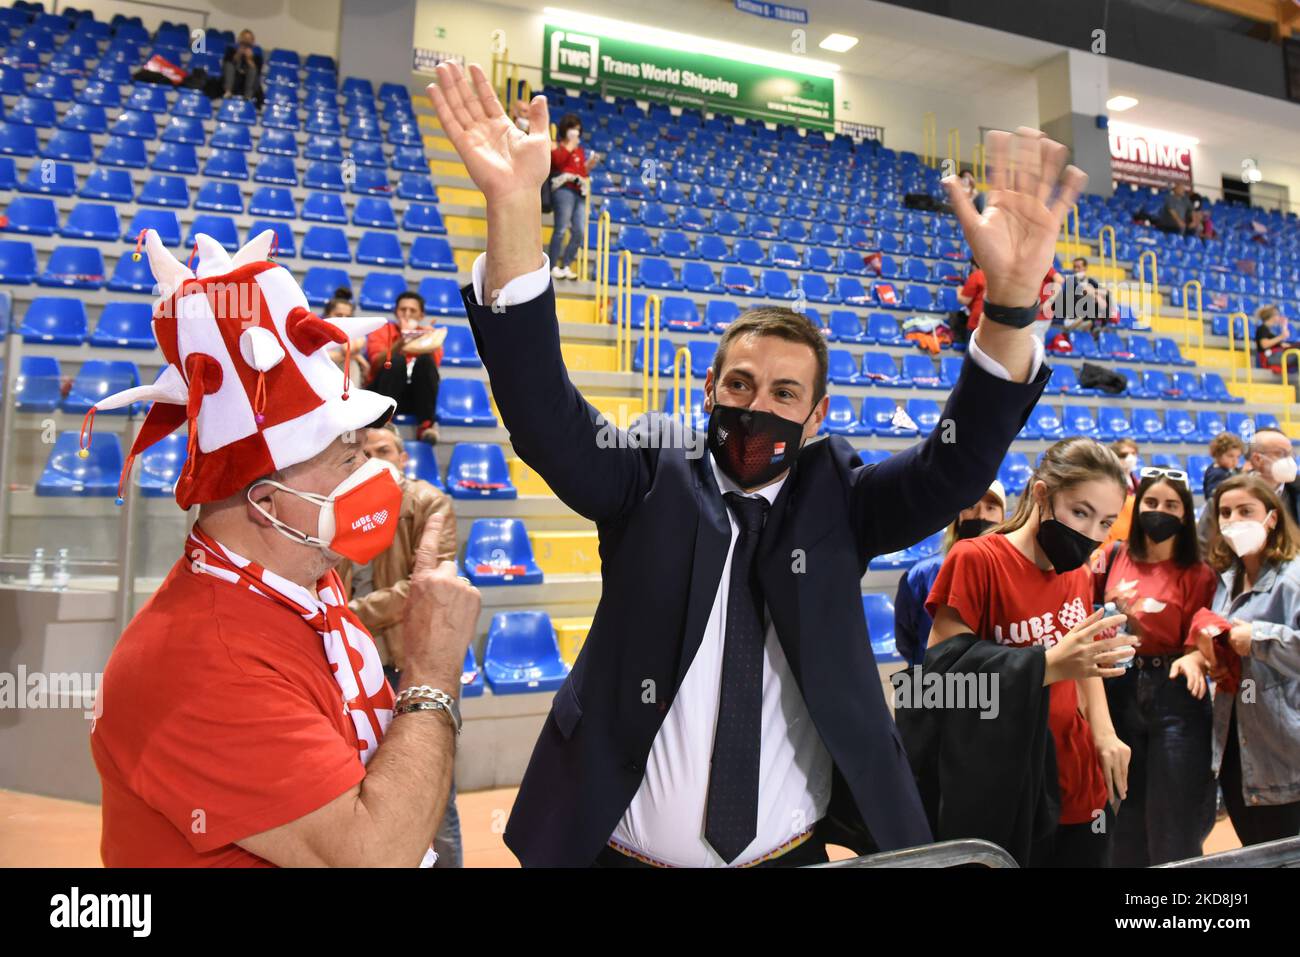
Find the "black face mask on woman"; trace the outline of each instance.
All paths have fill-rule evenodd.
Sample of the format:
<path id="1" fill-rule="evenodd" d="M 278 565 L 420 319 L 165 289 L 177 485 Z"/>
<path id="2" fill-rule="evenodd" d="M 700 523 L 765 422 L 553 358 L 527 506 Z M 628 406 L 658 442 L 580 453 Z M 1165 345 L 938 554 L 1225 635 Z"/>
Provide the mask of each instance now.
<path id="1" fill-rule="evenodd" d="M 1138 523 L 1145 535 L 1154 543 L 1158 544 L 1164 542 L 1178 533 L 1182 526 L 1182 519 L 1168 512 L 1155 510 L 1148 510 L 1138 513 Z"/>
<path id="2" fill-rule="evenodd" d="M 1090 538 L 1054 518 L 1041 519 L 1036 539 L 1056 573 L 1061 574 L 1077 569 L 1085 564 L 1092 553 L 1100 546 L 1101 542 Z"/>
<path id="3" fill-rule="evenodd" d="M 751 488 L 766 484 L 786 469 L 792 467 L 802 447 L 804 425 L 813 410 L 800 423 L 769 412 L 718 404 L 715 393 L 707 434 L 708 447 L 720 469 L 742 488 Z"/>
<path id="4" fill-rule="evenodd" d="M 988 519 L 978 518 L 972 518 L 959 521 L 956 530 L 957 540 L 978 537 L 990 528 L 998 524 Z"/>

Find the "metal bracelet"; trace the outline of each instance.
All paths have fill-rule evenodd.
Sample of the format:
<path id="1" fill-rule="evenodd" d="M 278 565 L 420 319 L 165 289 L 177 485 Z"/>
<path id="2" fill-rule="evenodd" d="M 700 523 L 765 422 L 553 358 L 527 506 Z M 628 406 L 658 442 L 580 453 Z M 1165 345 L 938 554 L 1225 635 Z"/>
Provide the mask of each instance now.
<path id="1" fill-rule="evenodd" d="M 403 704 L 395 709 L 394 716 L 415 712 L 430 711 L 439 711 L 444 714 L 453 730 L 459 735 L 461 730 L 456 727 L 455 719 L 449 707 L 440 701 L 419 701 Z"/>

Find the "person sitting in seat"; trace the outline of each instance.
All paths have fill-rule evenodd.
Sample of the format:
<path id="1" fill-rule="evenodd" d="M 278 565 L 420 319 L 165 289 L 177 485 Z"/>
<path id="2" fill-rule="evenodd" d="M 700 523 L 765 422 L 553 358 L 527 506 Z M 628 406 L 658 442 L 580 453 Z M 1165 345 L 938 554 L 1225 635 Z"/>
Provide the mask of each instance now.
<path id="1" fill-rule="evenodd" d="M 236 44 L 225 51 L 222 64 L 223 88 L 225 96 L 239 95 L 251 100 L 256 100 L 260 108 L 262 98 L 261 79 L 263 64 L 262 54 L 255 45 L 255 37 L 251 30 L 246 29 L 240 32 Z"/>
<path id="2" fill-rule="evenodd" d="M 394 316 L 387 325 L 372 333 L 366 338 L 365 353 L 371 370 L 370 389 L 398 400 L 397 415 L 413 415 L 418 422 L 417 433 L 421 440 L 434 445 L 439 439 L 435 420 L 440 378 L 439 368 L 445 329 L 434 329 L 425 323 L 424 298 L 416 292 L 404 291 L 398 295 L 394 308 Z"/>

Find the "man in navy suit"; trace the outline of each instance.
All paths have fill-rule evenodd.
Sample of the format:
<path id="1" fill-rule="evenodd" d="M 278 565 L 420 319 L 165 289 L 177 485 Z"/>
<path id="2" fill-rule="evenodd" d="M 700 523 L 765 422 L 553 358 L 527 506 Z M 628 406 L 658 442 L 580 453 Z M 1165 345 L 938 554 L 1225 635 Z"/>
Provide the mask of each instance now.
<path id="1" fill-rule="evenodd" d="M 539 190 L 549 170 L 549 117 L 543 96 L 530 103 L 528 134 L 509 122 L 480 67 L 443 63 L 429 92 L 444 130 L 486 199 L 488 245 L 463 293 L 473 333 L 513 447 L 570 508 L 597 524 L 602 564 L 602 596 L 582 652 L 553 703 L 516 799 L 504 840 L 525 866 L 789 866 L 825 861 L 827 841 L 865 852 L 924 844 L 932 840 L 905 754 L 884 700 L 864 622 L 859 585 L 871 557 L 911 545 L 948 524 L 963 506 L 983 495 L 1048 379 L 1040 342 L 1029 331 L 1062 218 L 1087 179 L 1065 161 L 1066 149 L 1031 129 L 988 135 L 993 188 L 980 215 L 951 176 L 944 184 L 968 241 L 988 275 L 987 308 L 939 425 L 928 439 L 878 464 L 865 466 L 845 438 L 813 441 L 827 413 L 826 347 L 819 332 L 799 314 L 774 307 L 746 312 L 725 334 L 705 382 L 708 435 L 666 427 L 664 416 L 646 416 L 619 433 L 576 391 L 565 370 L 541 230 Z"/>

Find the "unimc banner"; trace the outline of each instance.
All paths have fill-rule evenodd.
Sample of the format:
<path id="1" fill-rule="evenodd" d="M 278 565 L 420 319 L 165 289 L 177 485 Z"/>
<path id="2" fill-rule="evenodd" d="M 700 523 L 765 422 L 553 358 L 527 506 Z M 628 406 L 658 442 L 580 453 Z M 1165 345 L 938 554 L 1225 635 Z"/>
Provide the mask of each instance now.
<path id="1" fill-rule="evenodd" d="M 1193 182 L 1191 147 L 1183 143 L 1171 142 L 1140 133 L 1110 129 L 1109 136 L 1113 180 L 1151 187 L 1167 188 L 1179 182 L 1191 187 Z"/>
<path id="2" fill-rule="evenodd" d="M 571 30 L 547 24 L 544 31 L 543 80 L 549 85 L 590 87 L 607 94 L 653 100 L 820 130 L 834 129 L 834 79 L 796 73 L 713 56 L 689 53 Z"/>

